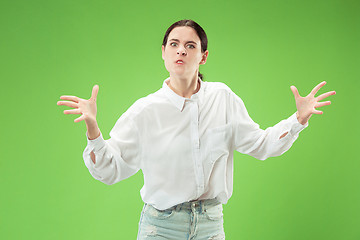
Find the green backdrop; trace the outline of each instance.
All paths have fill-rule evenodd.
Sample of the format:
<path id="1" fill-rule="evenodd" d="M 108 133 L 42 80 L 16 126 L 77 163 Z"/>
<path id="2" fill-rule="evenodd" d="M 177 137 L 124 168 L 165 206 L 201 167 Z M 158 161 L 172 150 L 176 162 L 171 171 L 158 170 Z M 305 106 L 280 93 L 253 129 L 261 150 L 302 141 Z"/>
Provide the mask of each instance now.
<path id="1" fill-rule="evenodd" d="M 108 138 L 111 129 L 120 115 L 138 99 L 159 89 L 168 75 L 161 57 L 161 42 L 166 29 L 175 21 L 187 18 L 197 21 L 206 31 L 209 39 L 209 59 L 200 69 L 207 81 L 220 81 L 225 83 L 244 100 L 250 116 L 264 129 L 295 113 L 296 109 L 290 86 L 295 84 L 302 96 L 308 93 L 315 85 L 324 80 L 328 82 L 319 93 L 336 90 L 338 95 L 329 97 L 333 104 L 322 108 L 325 114 L 312 116 L 309 124 L 289 151 L 282 156 L 261 161 L 235 152 L 234 194 L 224 208 L 224 225 L 227 239 L 252 240 L 297 240 L 312 239 L 341 240 L 360 239 L 360 176 L 359 172 L 360 162 L 356 149 L 359 145 L 358 134 L 359 103 L 360 31 L 360 1 L 352 0 L 270 1 L 266 0 L 238 1 L 87 1 L 0 0 L 1 119 L 0 186 L 0 239 L 135 239 L 143 203 L 138 193 L 143 183 L 141 172 L 122 182 L 109 186 L 93 179 L 84 164 L 82 154 L 86 144 L 85 123 L 74 123 L 75 115 L 63 115 L 65 107 L 55 105 L 61 95 L 74 95 L 89 99 L 93 84 L 99 84 L 98 107 L 98 121 L 104 137 Z"/>

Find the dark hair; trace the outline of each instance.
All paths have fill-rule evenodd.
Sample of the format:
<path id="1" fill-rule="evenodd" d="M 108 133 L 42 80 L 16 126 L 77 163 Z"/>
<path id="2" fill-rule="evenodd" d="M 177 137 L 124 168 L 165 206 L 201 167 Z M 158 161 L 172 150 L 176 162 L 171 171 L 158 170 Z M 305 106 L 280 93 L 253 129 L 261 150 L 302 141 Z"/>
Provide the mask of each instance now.
<path id="1" fill-rule="evenodd" d="M 192 27 L 196 32 L 201 42 L 201 51 L 204 52 L 208 49 L 207 48 L 208 42 L 206 33 L 200 25 L 194 21 L 189 19 L 183 19 L 185 20 L 181 20 L 174 23 L 168 28 L 165 34 L 162 45 L 165 47 L 167 43 L 168 37 L 170 33 L 174 28 L 184 26 Z M 202 75 L 199 71 L 198 74 L 198 75 L 202 80 L 203 78 L 203 73 Z"/>

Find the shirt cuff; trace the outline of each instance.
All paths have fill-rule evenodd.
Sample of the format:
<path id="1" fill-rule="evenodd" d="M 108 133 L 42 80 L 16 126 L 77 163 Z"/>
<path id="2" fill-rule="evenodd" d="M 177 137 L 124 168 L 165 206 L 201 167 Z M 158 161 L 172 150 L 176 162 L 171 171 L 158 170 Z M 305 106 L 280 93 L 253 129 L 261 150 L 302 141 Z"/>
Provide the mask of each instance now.
<path id="1" fill-rule="evenodd" d="M 296 112 L 289 118 L 291 125 L 290 134 L 294 136 L 295 135 L 296 135 L 302 131 L 302 130 L 308 126 L 308 122 L 304 125 L 300 124 L 296 116 Z"/>
<path id="2" fill-rule="evenodd" d="M 90 140 L 88 135 L 86 131 L 86 133 L 87 143 L 91 150 L 92 149 L 93 151 L 97 151 L 99 150 L 105 146 L 105 139 L 104 141 L 101 131 L 100 134 L 96 139 Z"/>

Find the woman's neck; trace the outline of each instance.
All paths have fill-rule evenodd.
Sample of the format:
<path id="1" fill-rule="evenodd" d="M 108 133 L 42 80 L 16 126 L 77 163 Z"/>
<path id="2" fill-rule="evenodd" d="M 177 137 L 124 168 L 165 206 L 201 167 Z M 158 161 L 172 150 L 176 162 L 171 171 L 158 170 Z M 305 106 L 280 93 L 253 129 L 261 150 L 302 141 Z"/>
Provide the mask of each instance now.
<path id="1" fill-rule="evenodd" d="M 168 83 L 169 88 L 173 90 L 176 94 L 185 98 L 190 98 L 191 96 L 199 91 L 200 85 L 198 79 L 198 74 L 196 71 L 196 75 L 190 78 L 183 78 L 175 76 L 170 76 L 170 79 Z"/>

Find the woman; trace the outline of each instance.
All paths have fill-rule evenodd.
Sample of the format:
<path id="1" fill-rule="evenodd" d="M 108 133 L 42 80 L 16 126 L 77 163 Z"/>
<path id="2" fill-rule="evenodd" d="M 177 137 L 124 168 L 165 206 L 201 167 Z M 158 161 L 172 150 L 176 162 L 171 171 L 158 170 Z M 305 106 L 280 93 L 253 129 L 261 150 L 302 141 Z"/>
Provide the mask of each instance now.
<path id="1" fill-rule="evenodd" d="M 181 20 L 170 26 L 165 35 L 162 46 L 162 57 L 170 77 L 164 80 L 162 88 L 156 92 L 138 100 L 121 116 L 110 133 L 111 138 L 105 141 L 96 122 L 96 99 L 99 88 L 97 85 L 93 87 L 91 99 L 87 100 L 72 96 L 62 96 L 61 99 L 70 101 L 59 101 L 57 105 L 65 105 L 75 109 L 63 111 L 67 114 L 82 114 L 75 122 L 86 121 L 88 142 L 83 155 L 85 163 L 93 177 L 107 184 L 113 184 L 131 176 L 141 169 L 144 176 L 144 185 L 140 192 L 144 203 L 139 224 L 138 239 L 224 239 L 222 204 L 226 204 L 232 193 L 233 185 L 233 150 L 264 160 L 269 157 L 280 155 L 289 149 L 298 136 L 299 132 L 306 127 L 312 114 L 322 114 L 316 108 L 330 104 L 330 101 L 322 102 L 318 101 L 336 93 L 334 91 L 314 96 L 325 83 L 318 84 L 307 97 L 301 97 L 295 87 L 291 86 L 296 102 L 297 112 L 273 127 L 263 130 L 250 118 L 241 99 L 224 84 L 217 82 L 203 82 L 199 69 L 199 65 L 205 64 L 208 56 L 206 32 L 193 20 Z"/>

